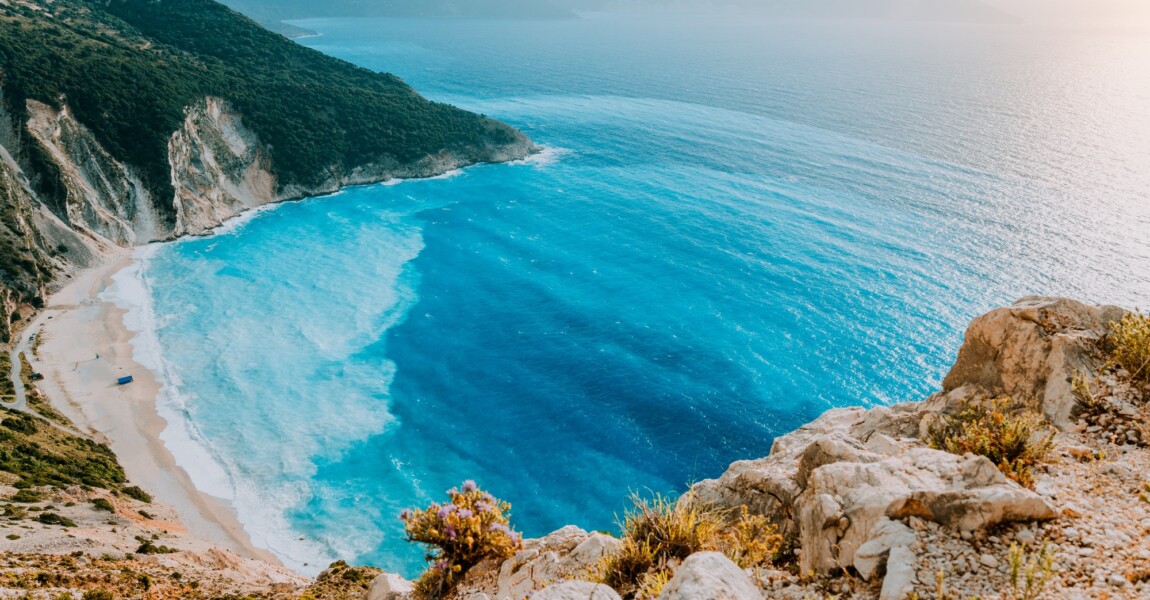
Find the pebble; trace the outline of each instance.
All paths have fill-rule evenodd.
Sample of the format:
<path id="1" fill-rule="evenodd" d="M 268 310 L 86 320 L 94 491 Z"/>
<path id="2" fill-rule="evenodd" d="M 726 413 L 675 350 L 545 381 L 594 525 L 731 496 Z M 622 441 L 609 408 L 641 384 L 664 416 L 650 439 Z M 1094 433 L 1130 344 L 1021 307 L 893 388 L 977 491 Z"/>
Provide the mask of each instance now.
<path id="1" fill-rule="evenodd" d="M 982 554 L 979 560 L 981 564 L 989 568 L 993 569 L 997 569 L 999 565 L 999 561 L 993 556 L 989 554 Z"/>
<path id="2" fill-rule="evenodd" d="M 1018 542 L 1022 544 L 1027 545 L 1034 543 L 1036 539 L 1036 535 L 1027 529 L 1022 529 L 1015 534 L 1015 538 Z"/>

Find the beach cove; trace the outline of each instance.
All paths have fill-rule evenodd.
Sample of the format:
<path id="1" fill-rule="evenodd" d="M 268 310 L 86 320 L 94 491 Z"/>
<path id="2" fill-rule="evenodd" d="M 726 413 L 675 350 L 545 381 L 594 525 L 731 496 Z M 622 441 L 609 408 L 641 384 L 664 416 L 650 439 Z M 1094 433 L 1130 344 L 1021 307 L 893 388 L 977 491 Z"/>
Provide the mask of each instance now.
<path id="1" fill-rule="evenodd" d="M 486 24 L 515 30 L 502 36 L 430 21 L 354 23 L 326 19 L 306 26 L 325 33 L 303 43 L 373 68 L 394 70 L 434 97 L 507 120 L 557 152 L 540 164 L 472 168 L 449 179 L 364 187 L 259 213 L 223 234 L 149 248 L 146 262 L 106 273 L 53 305 L 81 305 L 61 325 L 51 324 L 42 346 L 82 399 L 107 392 L 111 408 L 90 409 L 83 421 L 125 438 L 117 454 L 146 457 L 131 479 L 154 478 L 189 515 L 188 527 L 236 548 L 271 549 L 283 564 L 308 573 L 339 557 L 412 575 L 421 563 L 420 551 L 404 543 L 396 515 L 471 477 L 514 503 L 518 525 L 531 537 L 570 523 L 589 529 L 609 527 L 631 489 L 680 492 L 688 482 L 718 475 L 732 460 L 765 455 L 773 439 L 837 405 L 876 406 L 923 398 L 938 386 L 970 317 L 1036 291 L 1133 306 L 1150 292 L 1141 227 L 1147 222 L 1138 173 L 1122 168 L 1141 151 L 1138 146 L 1096 169 L 1080 170 L 1062 145 L 1032 131 L 1025 155 L 1046 157 L 1035 166 L 994 142 L 1007 125 L 978 126 L 1002 114 L 951 120 L 951 105 L 936 103 L 929 74 L 899 82 L 905 94 L 876 109 L 851 99 L 876 97 L 866 66 L 892 60 L 873 37 L 914 48 L 921 33 L 809 25 L 809 39 L 779 31 L 751 56 L 773 55 L 777 43 L 805 56 L 794 69 L 774 62 L 725 72 L 676 96 L 664 70 L 598 72 L 571 65 L 560 43 L 599 27 L 619 56 L 643 57 L 633 46 L 664 38 L 675 24 L 603 23 Z M 100 293 L 137 279 L 144 269 L 149 292 L 122 295 L 151 301 L 154 338 L 130 338 L 155 347 L 137 357 L 124 332 L 100 319 L 124 319 L 125 308 Z M 844 36 L 859 48 L 856 79 L 819 78 L 820 36 Z M 164 408 L 146 408 L 162 382 L 142 365 L 180 383 L 184 411 L 158 434 Z M 935 49 L 934 62 L 968 60 L 969 39 L 949 28 L 950 44 Z M 986 65 L 1009 53 L 1024 72 L 1030 58 L 1002 39 Z M 467 53 L 485 40 L 524 40 L 522 47 Z M 792 103 L 761 91 L 772 80 L 806 100 Z M 77 332 L 103 337 L 81 349 L 61 342 Z M 723 24 L 696 36 L 741 35 L 739 26 Z M 547 59 L 529 70 L 505 52 Z M 108 383 L 122 371 L 138 379 L 122 389 Z M 194 483 L 221 505 L 189 497 Z M 1080 108 L 1124 98 L 1083 98 Z M 103 346 L 116 358 L 88 363 Z M 180 434 L 188 417 L 201 438 Z M 691 82 L 687 59 L 674 76 Z M 958 107 L 980 106 L 978 98 L 958 98 Z M 173 461 L 189 472 L 164 474 Z M 827 91 L 847 84 L 857 95 Z M 1083 38 L 1080 48 L 1102 52 Z"/>
<path id="2" fill-rule="evenodd" d="M 111 257 L 106 264 L 80 272 L 56 294 L 22 333 L 22 337 L 38 336 L 30 362 L 45 377 L 37 386 L 47 394 L 53 406 L 71 420 L 80 431 L 92 433 L 95 440 L 107 442 L 119 458 L 130 480 L 150 491 L 161 502 L 175 508 L 188 532 L 214 546 L 230 549 L 246 557 L 277 563 L 273 554 L 253 546 L 226 500 L 209 496 L 196 488 L 160 438 L 167 425 L 155 406 L 161 389 L 156 374 L 134 360 L 132 340 L 137 334 L 124 327 L 125 310 L 106 298 L 107 289 L 115 285 L 114 277 L 133 264 L 130 252 Z M 116 378 L 131 374 L 135 381 L 128 385 L 117 385 Z"/>

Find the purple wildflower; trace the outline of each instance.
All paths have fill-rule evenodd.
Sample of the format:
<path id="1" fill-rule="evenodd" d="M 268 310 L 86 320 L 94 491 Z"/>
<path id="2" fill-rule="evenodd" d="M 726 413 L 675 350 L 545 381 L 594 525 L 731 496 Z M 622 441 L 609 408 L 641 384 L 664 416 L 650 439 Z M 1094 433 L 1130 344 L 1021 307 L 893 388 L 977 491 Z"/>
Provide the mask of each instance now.
<path id="1" fill-rule="evenodd" d="M 493 507 L 487 501 L 479 500 L 475 505 L 476 510 L 481 513 L 485 513 L 491 511 Z"/>
<path id="2" fill-rule="evenodd" d="M 456 538 L 456 531 L 452 525 L 447 525 L 445 528 L 445 533 L 449 541 L 454 541 Z"/>
<path id="3" fill-rule="evenodd" d="M 446 560 L 441 560 L 436 562 L 432 566 L 432 568 L 438 570 L 446 570 L 448 564 Z"/>
<path id="4" fill-rule="evenodd" d="M 473 514 L 471 510 L 465 509 L 460 509 L 458 512 L 458 516 L 462 519 L 470 518 Z"/>
<path id="5" fill-rule="evenodd" d="M 405 510 L 401 512 L 400 519 L 404 521 L 406 521 L 410 519 L 412 514 L 410 510 Z"/>
<path id="6" fill-rule="evenodd" d="M 463 490 L 465 493 L 474 491 L 479 488 L 474 480 L 466 480 L 463 484 Z"/>
<path id="7" fill-rule="evenodd" d="M 509 528 L 505 525 L 501 523 L 492 523 L 489 528 L 490 531 L 500 531 L 505 533 L 509 533 Z"/>
<path id="8" fill-rule="evenodd" d="M 436 514 L 439 519 L 444 519 L 450 514 L 455 511 L 456 508 L 454 504 L 446 504 L 439 508 Z"/>
<path id="9" fill-rule="evenodd" d="M 486 502 L 492 504 L 496 503 L 495 502 L 495 498 L 489 493 L 485 492 L 482 496 L 481 499 Z"/>

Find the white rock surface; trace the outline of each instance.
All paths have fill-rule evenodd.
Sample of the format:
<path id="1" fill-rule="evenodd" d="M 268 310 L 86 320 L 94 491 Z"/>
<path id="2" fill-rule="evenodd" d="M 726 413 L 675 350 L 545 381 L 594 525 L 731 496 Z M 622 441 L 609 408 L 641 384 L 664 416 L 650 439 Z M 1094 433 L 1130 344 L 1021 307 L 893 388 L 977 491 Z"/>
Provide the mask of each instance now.
<path id="1" fill-rule="evenodd" d="M 657 600 L 762 600 L 762 594 L 745 572 L 723 554 L 715 552 L 705 552 L 691 555 L 677 568 L 674 575 L 664 588 Z"/>
<path id="2" fill-rule="evenodd" d="M 530 596 L 531 600 L 621 600 L 619 595 L 611 588 L 603 584 L 581 581 L 569 581 L 544 588 Z"/>
<path id="3" fill-rule="evenodd" d="M 863 579 L 869 581 L 885 563 L 889 552 L 895 547 L 908 547 L 916 542 L 916 534 L 909 528 L 901 522 L 882 517 L 869 534 L 868 541 L 861 545 L 855 553 L 853 561 L 856 570 Z"/>
<path id="4" fill-rule="evenodd" d="M 916 581 L 915 575 L 916 559 L 915 554 L 905 546 L 891 549 L 887 564 L 887 573 L 884 578 L 879 600 L 905 600 L 913 592 Z"/>
<path id="5" fill-rule="evenodd" d="M 409 597 L 413 589 L 413 583 L 396 574 L 388 573 L 383 573 L 375 579 L 364 597 L 364 600 L 398 600 Z"/>

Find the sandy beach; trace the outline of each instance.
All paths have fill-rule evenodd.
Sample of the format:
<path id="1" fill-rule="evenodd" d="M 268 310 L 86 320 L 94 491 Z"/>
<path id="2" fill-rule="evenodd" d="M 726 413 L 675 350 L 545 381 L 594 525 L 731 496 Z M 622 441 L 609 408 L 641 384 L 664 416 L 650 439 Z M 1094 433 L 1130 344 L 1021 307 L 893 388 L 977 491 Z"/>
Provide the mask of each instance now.
<path id="1" fill-rule="evenodd" d="M 174 507 L 189 535 L 242 556 L 280 564 L 270 552 L 254 547 L 230 505 L 224 500 L 200 493 L 159 438 L 167 423 L 155 409 L 160 386 L 155 374 L 132 359 L 132 333 L 123 325 L 124 310 L 99 298 L 100 293 L 113 284 L 112 276 L 132 263 L 132 252 L 125 251 L 110 258 L 107 264 L 78 273 L 67 285 L 49 299 L 48 305 L 22 333 L 22 341 L 39 334 L 40 340 L 34 355 L 28 355 L 32 366 L 46 378 L 37 385 L 48 396 L 53 406 L 72 420 L 78 429 L 108 443 L 122 464 L 130 481 L 153 494 L 156 501 Z M 135 382 L 121 386 L 116 384 L 117 377 L 132 375 Z"/>

